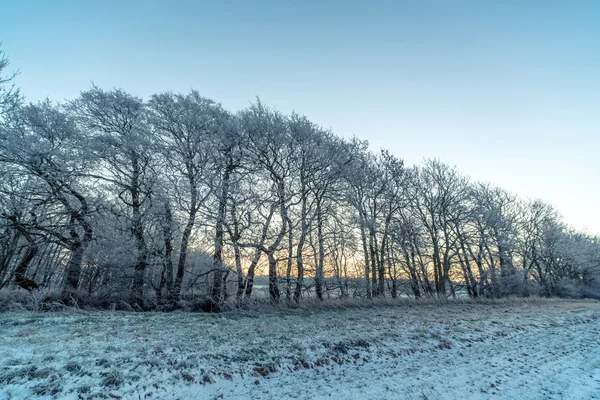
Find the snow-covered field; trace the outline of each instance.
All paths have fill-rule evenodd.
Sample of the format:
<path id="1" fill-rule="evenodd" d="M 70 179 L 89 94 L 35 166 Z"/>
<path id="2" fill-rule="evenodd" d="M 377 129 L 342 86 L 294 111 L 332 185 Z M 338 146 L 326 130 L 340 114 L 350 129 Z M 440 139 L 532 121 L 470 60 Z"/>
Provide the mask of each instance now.
<path id="1" fill-rule="evenodd" d="M 600 399 L 600 301 L 580 301 L 538 300 L 529 302 L 503 302 L 492 304 L 457 303 L 444 305 L 424 304 L 330 310 L 296 310 L 257 312 L 236 312 L 223 314 L 94 312 L 86 313 L 0 313 L 0 399 L 54 398 L 59 399 L 284 399 L 288 398 L 309 399 Z"/>

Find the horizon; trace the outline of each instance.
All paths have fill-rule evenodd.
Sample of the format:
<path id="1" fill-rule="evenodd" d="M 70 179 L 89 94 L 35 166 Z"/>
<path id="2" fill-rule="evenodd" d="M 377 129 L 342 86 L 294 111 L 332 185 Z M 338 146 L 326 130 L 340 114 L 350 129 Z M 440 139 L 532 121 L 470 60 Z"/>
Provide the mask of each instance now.
<path id="1" fill-rule="evenodd" d="M 102 88 L 118 87 L 143 98 L 168 90 L 185 93 L 194 88 L 234 112 L 248 105 L 254 96 L 288 114 L 293 109 L 344 138 L 355 136 L 370 143 L 372 151 L 386 148 L 412 166 L 427 158 L 437 158 L 456 167 L 472 179 L 504 188 L 524 199 L 538 198 L 555 206 L 568 225 L 591 234 L 600 236 L 600 213 L 596 212 L 600 166 L 595 154 L 600 146 L 600 117 L 596 109 L 600 101 L 600 81 L 595 77 L 600 63 L 600 6 L 592 2 L 565 3 L 533 1 L 503 4 L 462 1 L 451 6 L 438 1 L 411 3 L 376 2 L 368 6 L 336 2 L 295 4 L 230 2 L 226 5 L 184 1 L 176 7 L 161 1 L 93 4 L 65 1 L 59 4 L 6 1 L 0 40 L 13 69 L 21 72 L 15 82 L 29 101 L 73 99 L 94 82 Z"/>

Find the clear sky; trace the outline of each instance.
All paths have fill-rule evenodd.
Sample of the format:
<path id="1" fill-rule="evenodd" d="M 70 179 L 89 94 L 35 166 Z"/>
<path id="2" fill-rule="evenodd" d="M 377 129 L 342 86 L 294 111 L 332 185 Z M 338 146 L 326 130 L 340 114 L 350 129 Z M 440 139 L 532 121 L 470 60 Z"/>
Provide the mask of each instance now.
<path id="1" fill-rule="evenodd" d="M 0 0 L 0 39 L 13 67 L 21 70 L 17 83 L 29 100 L 73 98 L 93 82 L 104 88 L 120 87 L 143 97 L 165 90 L 185 92 L 192 88 L 234 110 L 245 107 L 256 96 L 287 113 L 294 110 L 345 137 L 357 136 L 368 140 L 374 149 L 387 148 L 410 164 L 419 163 L 424 158 L 435 157 L 454 165 L 474 179 L 491 182 L 526 198 L 540 198 L 557 206 L 569 224 L 600 235 L 600 1 L 461 0 L 367 1 L 228 1 L 38 0 Z"/>

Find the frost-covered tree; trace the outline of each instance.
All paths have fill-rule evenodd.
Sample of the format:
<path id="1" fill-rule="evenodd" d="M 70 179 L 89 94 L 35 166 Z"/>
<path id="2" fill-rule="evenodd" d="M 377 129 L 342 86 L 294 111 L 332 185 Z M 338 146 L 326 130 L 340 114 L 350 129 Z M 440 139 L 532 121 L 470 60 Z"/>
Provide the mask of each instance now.
<path id="1" fill-rule="evenodd" d="M 146 242 L 144 220 L 145 209 L 149 206 L 153 187 L 156 176 L 154 170 L 156 159 L 156 151 L 155 142 L 148 128 L 146 107 L 141 99 L 119 89 L 108 91 L 95 86 L 89 90 L 81 93 L 78 99 L 70 104 L 82 130 L 86 132 L 92 159 L 95 163 L 95 171 L 88 176 L 108 185 L 118 206 L 114 210 L 129 219 L 133 236 L 135 240 L 137 256 L 134 271 L 131 295 L 133 301 L 140 303 L 143 296 L 146 269 L 148 265 L 149 250 Z"/>
<path id="2" fill-rule="evenodd" d="M 68 250 L 70 255 L 66 270 L 65 295 L 78 289 L 82 268 L 84 254 L 92 239 L 93 233 L 91 218 L 93 207 L 90 203 L 88 191 L 83 182 L 83 177 L 89 169 L 89 161 L 82 134 L 71 117 L 48 101 L 39 104 L 20 107 L 14 110 L 0 130 L 0 161 L 13 168 L 13 174 L 19 173 L 39 183 L 33 196 L 37 204 L 45 209 L 45 219 L 38 218 L 34 228 L 36 232 L 44 234 Z M 8 216 L 30 243 L 34 243 L 33 236 L 27 236 L 24 225 L 17 223 L 17 216 Z"/>
<path id="3" fill-rule="evenodd" d="M 8 57 L 2 49 L 0 49 L 0 119 L 5 114 L 18 106 L 21 101 L 21 95 L 19 90 L 12 82 L 19 72 L 8 72 L 7 68 L 10 64 Z"/>
<path id="4" fill-rule="evenodd" d="M 458 172 L 455 168 L 436 160 L 426 160 L 423 166 L 416 169 L 409 195 L 412 207 L 426 231 L 428 236 L 436 294 L 445 296 L 448 289 L 453 290 L 451 279 L 451 270 L 455 262 L 458 237 L 454 227 L 469 214 L 465 204 L 468 185 L 468 179 Z"/>
<path id="5" fill-rule="evenodd" d="M 259 275 L 268 274 L 268 297 L 273 304 L 279 302 L 284 284 L 286 300 L 297 304 L 310 295 L 318 299 L 355 296 L 443 296 L 499 297 L 511 295 L 595 296 L 600 288 L 600 240 L 567 227 L 553 207 L 540 201 L 523 201 L 504 190 L 486 184 L 472 183 L 454 167 L 433 159 L 411 168 L 389 151 L 371 152 L 367 143 L 356 139 L 345 141 L 300 114 L 284 114 L 257 101 L 235 115 L 194 90 L 186 94 L 160 93 L 146 101 L 117 88 L 107 91 L 95 86 L 65 105 L 42 102 L 25 106 L 7 71 L 8 59 L 0 50 L 0 287 L 43 288 L 61 289 L 63 301 L 84 296 L 119 305 L 128 295 L 131 306 L 172 308 L 201 297 L 213 312 L 227 303 L 231 286 L 235 286 L 236 305 L 261 292 L 254 290 Z"/>
<path id="6" fill-rule="evenodd" d="M 179 254 L 171 297 L 177 300 L 181 295 L 189 244 L 198 214 L 212 193 L 215 176 L 216 161 L 214 156 L 218 149 L 217 144 L 222 134 L 227 114 L 218 103 L 201 96 L 195 90 L 186 95 L 167 93 L 154 95 L 149 103 L 151 114 L 150 121 L 164 155 L 165 165 L 164 171 L 171 185 L 174 201 L 185 222 L 180 241 Z"/>
<path id="7" fill-rule="evenodd" d="M 256 172 L 260 175 L 260 183 L 265 189 L 263 202 L 269 206 L 263 228 L 259 236 L 251 244 L 247 244 L 266 255 L 268 259 L 269 293 L 272 302 L 277 303 L 280 298 L 280 291 L 278 281 L 278 265 L 277 252 L 286 234 L 289 202 L 291 200 L 292 156 L 291 138 L 286 117 L 277 110 L 269 108 L 258 100 L 240 114 L 240 126 L 247 140 L 249 162 L 257 166 Z M 247 284 L 251 287 L 251 281 Z"/>

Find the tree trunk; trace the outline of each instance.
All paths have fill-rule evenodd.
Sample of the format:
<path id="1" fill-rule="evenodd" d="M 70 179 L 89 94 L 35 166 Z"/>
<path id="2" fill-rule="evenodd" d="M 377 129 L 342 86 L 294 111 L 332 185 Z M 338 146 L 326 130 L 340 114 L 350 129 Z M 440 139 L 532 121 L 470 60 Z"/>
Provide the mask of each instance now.
<path id="1" fill-rule="evenodd" d="M 81 274 L 81 269 L 85 249 L 81 243 L 75 242 L 71 247 L 70 251 L 71 251 L 69 259 L 66 270 L 66 286 L 64 290 L 63 294 L 67 294 L 67 292 L 73 292 L 77 291 Z"/>
<path id="2" fill-rule="evenodd" d="M 415 297 L 416 298 L 420 298 L 421 294 L 419 286 L 419 280 L 417 276 L 417 268 L 416 264 L 415 253 L 411 247 L 410 260 L 407 260 L 410 266 L 409 268 L 411 277 L 411 288 Z"/>
<path id="3" fill-rule="evenodd" d="M 261 249 L 256 249 L 255 254 L 248 269 L 247 277 L 245 283 L 245 298 L 250 298 L 253 290 L 253 282 L 255 275 L 255 270 L 259 261 L 261 253 Z"/>
<path id="4" fill-rule="evenodd" d="M 316 265 L 315 287 L 318 300 L 323 300 L 324 271 L 324 243 L 323 230 L 322 205 L 322 198 L 317 199 L 317 231 L 318 253 L 318 257 Z"/>
<path id="5" fill-rule="evenodd" d="M 392 211 L 390 211 L 385 220 L 384 229 L 381 240 L 380 246 L 375 239 L 375 247 L 379 246 L 378 275 L 378 291 L 380 296 L 385 296 L 385 264 L 386 248 L 390 246 L 388 246 L 389 233 L 390 225 L 392 217 Z M 388 253 L 388 266 L 390 262 L 390 258 Z"/>
<path id="6" fill-rule="evenodd" d="M 71 236 L 72 244 L 70 250 L 71 252 L 67 268 L 66 286 L 63 292 L 63 296 L 67 295 L 67 292 L 75 292 L 78 290 L 82 269 L 83 258 L 86 250 L 90 243 L 93 237 L 93 233 L 92 228 L 88 222 L 84 220 L 80 214 L 77 219 L 84 230 L 83 238 L 80 238 L 73 226 Z M 76 222 L 73 219 L 73 224 Z"/>
<path id="7" fill-rule="evenodd" d="M 299 303 L 301 296 L 301 292 L 303 284 L 304 272 L 303 255 L 302 255 L 305 238 L 305 235 L 302 235 L 297 250 L 296 258 L 297 274 L 297 278 L 294 293 L 293 299 L 295 303 Z"/>
<path id="8" fill-rule="evenodd" d="M 215 233 L 213 262 L 214 278 L 211 293 L 212 300 L 218 303 L 224 299 L 223 263 L 222 254 L 224 243 L 224 222 L 226 214 L 226 208 L 227 196 L 229 192 L 230 178 L 233 168 L 230 163 L 224 170 L 221 190 L 221 194 L 219 198 L 219 202 Z"/>
<path id="9" fill-rule="evenodd" d="M 287 222 L 288 226 L 288 252 L 286 274 L 286 299 L 288 303 L 292 300 L 291 285 L 292 287 L 291 276 L 293 261 L 293 238 L 292 221 L 288 218 Z"/>
<path id="10" fill-rule="evenodd" d="M 160 303 L 163 299 L 163 294 L 166 292 L 170 297 L 173 293 L 173 269 L 172 254 L 173 250 L 172 235 L 172 213 L 170 205 L 167 200 L 164 204 L 165 212 L 162 232 L 163 234 L 163 240 L 165 248 L 165 252 L 163 260 L 163 265 L 159 285 L 157 291 L 157 297 Z M 173 304 L 176 299 L 170 298 L 167 300 Z"/>
<path id="11" fill-rule="evenodd" d="M 147 265 L 147 261 L 148 251 L 144 236 L 141 211 L 140 188 L 140 173 L 138 160 L 134 157 L 132 165 L 132 180 L 130 190 L 132 201 L 132 230 L 136 242 L 137 252 L 137 258 L 134 270 L 134 276 L 132 290 L 132 302 L 141 307 L 143 300 L 143 292 L 145 272 Z"/>
<path id="12" fill-rule="evenodd" d="M 367 240 L 366 235 L 366 220 L 364 214 L 360 211 L 360 221 L 361 237 L 363 249 L 364 259 L 364 267 L 365 289 L 367 298 L 371 300 L 372 296 L 370 281 L 370 264 L 368 248 Z"/>
<path id="13" fill-rule="evenodd" d="M 234 249 L 235 267 L 236 265 L 237 281 L 236 301 L 239 307 L 241 304 L 245 288 L 244 281 L 244 276 L 242 270 L 241 254 L 239 246 L 236 241 L 233 244 Z"/>
<path id="14" fill-rule="evenodd" d="M 38 285 L 32 280 L 26 278 L 27 269 L 38 251 L 38 246 L 33 238 L 25 228 L 18 220 L 16 216 L 10 216 L 9 219 L 12 223 L 14 228 L 25 237 L 28 243 L 27 251 L 15 269 L 15 283 L 24 289 L 31 291 L 38 288 Z"/>
<path id="15" fill-rule="evenodd" d="M 302 180 L 301 193 L 302 193 L 301 208 L 301 230 L 299 240 L 297 245 L 296 254 L 297 277 L 293 299 L 296 304 L 298 304 L 300 300 L 304 276 L 304 267 L 303 260 L 304 246 L 309 226 L 307 219 L 308 208 L 307 203 L 307 198 L 305 192 L 305 187 L 304 180 Z"/>
<path id="16" fill-rule="evenodd" d="M 236 214 L 236 204 L 234 200 L 230 208 L 231 219 L 233 226 L 233 231 L 229 224 L 226 225 L 234 251 L 234 256 L 237 278 L 236 305 L 241 306 L 245 289 L 245 281 L 242 269 L 242 257 L 239 242 L 240 236 L 238 220 Z"/>
<path id="17" fill-rule="evenodd" d="M 377 283 L 378 264 L 378 260 L 376 246 L 376 242 L 375 232 L 374 221 L 371 221 L 369 228 L 369 246 L 371 265 L 371 277 L 372 285 L 371 283 L 373 297 L 377 297 L 379 294 L 379 289 Z"/>
<path id="18" fill-rule="evenodd" d="M 284 182 L 280 180 L 277 185 L 277 191 L 279 202 L 281 221 L 281 227 L 276 239 L 266 251 L 269 261 L 269 289 L 270 299 L 273 304 L 278 304 L 280 297 L 280 293 L 278 285 L 277 263 L 277 259 L 275 258 L 275 254 L 286 232 L 287 227 L 285 222 L 287 219 L 287 211 L 285 203 L 285 197 Z"/>
<path id="19" fill-rule="evenodd" d="M 195 222 L 198 206 L 198 194 L 196 182 L 191 172 L 189 172 L 188 181 L 190 192 L 190 208 L 187 221 L 183 231 L 180 246 L 180 250 L 175 279 L 173 287 L 173 292 L 171 297 L 175 302 L 182 297 L 182 285 L 185 272 L 185 268 L 187 257 L 187 253 L 189 242 Z"/>
<path id="20" fill-rule="evenodd" d="M 280 299 L 280 293 L 278 285 L 277 266 L 277 261 L 274 254 L 274 250 L 268 253 L 269 267 L 269 289 L 270 299 L 273 304 L 277 304 Z"/>

